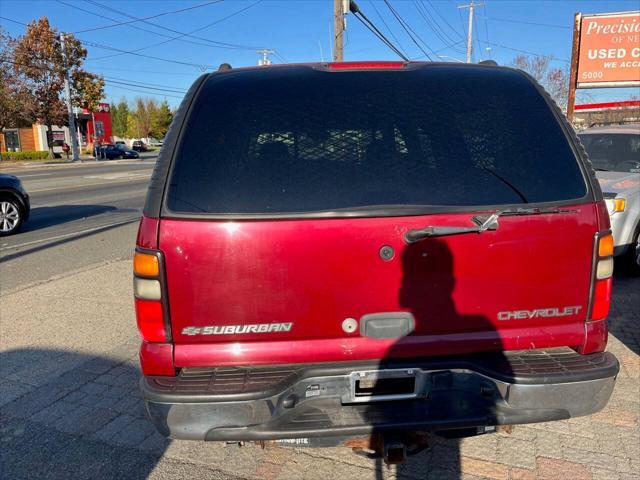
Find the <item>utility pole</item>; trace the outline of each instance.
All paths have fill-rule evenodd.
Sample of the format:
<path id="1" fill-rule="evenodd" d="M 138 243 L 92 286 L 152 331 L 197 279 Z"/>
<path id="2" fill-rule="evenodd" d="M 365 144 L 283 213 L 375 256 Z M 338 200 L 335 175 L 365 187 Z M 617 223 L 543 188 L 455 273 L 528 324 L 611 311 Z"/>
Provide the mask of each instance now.
<path id="1" fill-rule="evenodd" d="M 64 73 L 64 87 L 67 107 L 68 111 L 69 125 L 68 127 L 72 145 L 71 144 L 73 161 L 77 161 L 80 160 L 75 122 L 75 118 L 72 106 L 71 99 L 70 82 L 68 65 L 65 47 L 65 34 L 61 32 L 60 37 L 61 48 L 63 59 L 65 72 Z"/>
<path id="2" fill-rule="evenodd" d="M 468 32 L 467 45 L 466 63 L 471 63 L 472 59 L 473 41 L 473 24 L 474 8 L 479 7 L 484 5 L 484 3 L 475 3 L 471 0 L 469 4 L 465 5 L 458 6 L 458 8 L 469 8 Z"/>
<path id="3" fill-rule="evenodd" d="M 342 62 L 344 58 L 343 51 L 343 42 L 345 26 L 345 13 L 349 10 L 345 10 L 345 0 L 334 0 L 334 23 L 333 42 L 334 46 L 333 51 L 333 62 Z M 346 1 L 348 9 L 348 0 Z"/>
<path id="4" fill-rule="evenodd" d="M 258 63 L 259 66 L 264 66 L 271 65 L 271 60 L 270 60 L 268 55 L 276 53 L 272 50 L 264 49 L 257 50 L 258 54 L 262 55 L 262 58 L 259 58 Z"/>

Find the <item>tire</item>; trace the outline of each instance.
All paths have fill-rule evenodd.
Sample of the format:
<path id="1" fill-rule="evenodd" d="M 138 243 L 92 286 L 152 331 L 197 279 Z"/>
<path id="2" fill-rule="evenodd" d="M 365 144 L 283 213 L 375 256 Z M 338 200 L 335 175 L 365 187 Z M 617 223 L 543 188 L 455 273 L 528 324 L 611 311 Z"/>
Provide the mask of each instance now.
<path id="1" fill-rule="evenodd" d="M 635 235 L 635 243 L 629 246 L 628 250 L 625 254 L 625 262 L 626 268 L 629 273 L 634 276 L 640 276 L 640 230 L 639 228 Z"/>
<path id="2" fill-rule="evenodd" d="M 0 237 L 11 235 L 18 232 L 23 223 L 24 217 L 23 207 L 18 200 L 10 196 L 3 195 L 5 196 L 0 196 Z"/>

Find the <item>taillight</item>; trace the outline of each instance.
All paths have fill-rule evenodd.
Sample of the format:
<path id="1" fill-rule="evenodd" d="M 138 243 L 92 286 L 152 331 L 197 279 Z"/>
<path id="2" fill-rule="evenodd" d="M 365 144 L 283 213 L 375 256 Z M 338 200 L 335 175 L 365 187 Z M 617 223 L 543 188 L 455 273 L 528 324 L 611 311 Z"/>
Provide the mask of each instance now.
<path id="1" fill-rule="evenodd" d="M 135 253 L 133 262 L 134 272 L 134 284 L 135 306 L 138 329 L 143 340 L 147 342 L 164 343 L 171 340 L 168 313 L 168 305 L 166 294 L 162 261 L 162 255 L 160 251 L 138 249 Z"/>
<path id="2" fill-rule="evenodd" d="M 614 263 L 613 257 L 614 247 L 613 237 L 609 231 L 597 236 L 596 240 L 597 244 L 595 251 L 592 293 L 588 321 L 596 321 L 605 319 L 608 314 L 609 309 L 612 278 Z"/>
<path id="3" fill-rule="evenodd" d="M 589 307 L 585 328 L 585 343 L 577 349 L 584 354 L 603 351 L 606 347 L 608 332 L 606 320 L 609 311 L 614 263 L 613 257 L 614 249 L 613 238 L 609 230 L 598 234 L 595 239 Z"/>

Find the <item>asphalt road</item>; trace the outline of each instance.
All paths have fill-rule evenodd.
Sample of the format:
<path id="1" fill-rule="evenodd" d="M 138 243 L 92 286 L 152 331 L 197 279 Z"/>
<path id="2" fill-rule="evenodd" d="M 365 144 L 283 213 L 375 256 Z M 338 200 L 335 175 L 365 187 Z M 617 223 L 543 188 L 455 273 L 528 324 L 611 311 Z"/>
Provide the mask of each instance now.
<path id="1" fill-rule="evenodd" d="M 28 167 L 1 170 L 20 177 L 30 195 L 32 207 L 31 216 L 17 235 L 0 238 L 0 251 L 4 281 L 0 282 L 0 289 L 6 292 L 49 279 L 87 266 L 110 261 L 130 255 L 133 248 L 137 226 L 146 193 L 147 185 L 157 156 L 145 153 L 142 161 L 87 162 L 79 165 Z"/>

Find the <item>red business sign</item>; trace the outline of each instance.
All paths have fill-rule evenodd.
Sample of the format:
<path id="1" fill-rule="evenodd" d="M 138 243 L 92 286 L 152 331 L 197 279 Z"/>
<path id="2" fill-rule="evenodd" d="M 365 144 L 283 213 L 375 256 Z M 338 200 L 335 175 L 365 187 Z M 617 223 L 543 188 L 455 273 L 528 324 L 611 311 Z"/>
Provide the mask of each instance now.
<path id="1" fill-rule="evenodd" d="M 620 13 L 589 15 L 581 16 L 577 82 L 577 88 L 635 86 L 640 85 L 640 12 L 626 12 Z"/>

